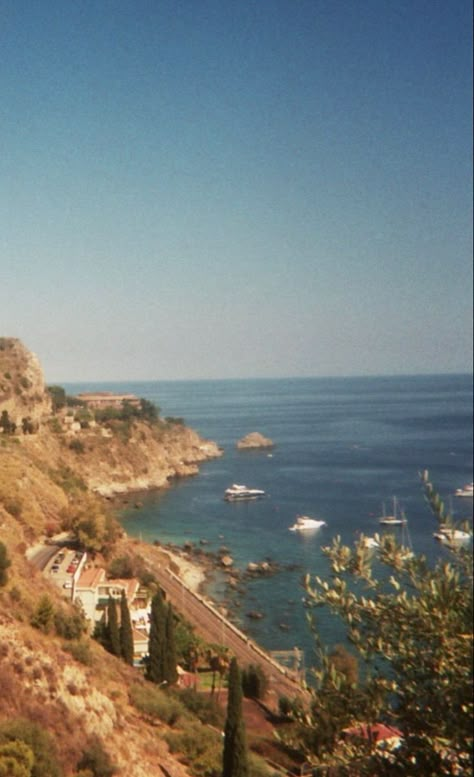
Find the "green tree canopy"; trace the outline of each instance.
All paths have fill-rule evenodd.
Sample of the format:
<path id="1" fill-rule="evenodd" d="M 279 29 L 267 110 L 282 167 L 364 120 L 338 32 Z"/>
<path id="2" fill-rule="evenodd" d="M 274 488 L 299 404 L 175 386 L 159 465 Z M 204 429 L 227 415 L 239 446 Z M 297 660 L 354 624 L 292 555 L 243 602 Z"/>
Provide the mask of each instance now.
<path id="1" fill-rule="evenodd" d="M 85 494 L 77 495 L 74 504 L 70 509 L 64 519 L 65 528 L 70 529 L 81 546 L 89 551 L 106 553 L 117 537 L 119 530 L 118 524 L 104 509 L 98 500 L 93 495 Z"/>
<path id="2" fill-rule="evenodd" d="M 60 386 L 56 385 L 46 387 L 51 397 L 52 403 L 53 412 L 57 412 L 66 406 L 66 393 L 64 388 Z"/>

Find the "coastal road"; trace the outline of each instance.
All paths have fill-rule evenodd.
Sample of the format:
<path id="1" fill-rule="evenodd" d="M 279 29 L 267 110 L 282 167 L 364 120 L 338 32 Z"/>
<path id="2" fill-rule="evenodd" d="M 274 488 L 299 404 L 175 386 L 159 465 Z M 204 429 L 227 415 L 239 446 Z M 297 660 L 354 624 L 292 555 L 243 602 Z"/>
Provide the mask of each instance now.
<path id="1" fill-rule="evenodd" d="M 309 695 L 297 679 L 295 673 L 279 664 L 257 644 L 240 631 L 216 610 L 210 602 L 187 587 L 180 578 L 169 569 L 162 567 L 154 570 L 161 586 L 173 606 L 195 629 L 198 634 L 208 642 L 225 646 L 235 655 L 241 668 L 251 664 L 260 665 L 268 680 L 269 688 L 267 701 L 272 708 L 278 709 L 278 700 L 284 696 L 290 699 L 297 697 L 304 701 Z"/>
<path id="2" fill-rule="evenodd" d="M 32 549 L 29 555 L 27 554 L 28 559 L 33 566 L 42 571 L 43 571 L 49 562 L 57 553 L 60 547 L 59 545 L 43 545 Z"/>

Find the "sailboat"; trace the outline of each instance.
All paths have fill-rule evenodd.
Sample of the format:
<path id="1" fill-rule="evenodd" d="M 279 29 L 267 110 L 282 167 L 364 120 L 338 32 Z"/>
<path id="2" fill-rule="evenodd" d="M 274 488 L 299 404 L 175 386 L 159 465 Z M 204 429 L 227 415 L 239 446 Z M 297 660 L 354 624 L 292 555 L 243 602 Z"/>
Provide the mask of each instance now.
<path id="1" fill-rule="evenodd" d="M 411 538 L 408 527 L 408 523 L 406 519 L 405 515 L 402 510 L 401 515 L 402 519 L 402 523 L 400 543 L 402 550 L 402 555 L 403 561 L 414 557 L 414 553 Z"/>
<path id="2" fill-rule="evenodd" d="M 383 511 L 383 516 L 379 519 L 379 523 L 387 527 L 395 526 L 400 528 L 398 535 L 394 535 L 396 541 L 400 547 L 400 556 L 403 561 L 413 558 L 414 554 L 406 516 L 403 510 L 399 509 L 396 497 L 393 497 L 393 514 L 389 516 L 385 515 L 385 505 Z"/>
<path id="3" fill-rule="evenodd" d="M 403 514 L 399 514 L 398 511 L 397 499 L 394 495 L 393 500 L 393 514 L 389 516 L 385 515 L 385 505 L 383 502 L 383 514 L 379 521 L 380 524 L 391 526 L 396 525 L 402 525 L 407 522 Z"/>

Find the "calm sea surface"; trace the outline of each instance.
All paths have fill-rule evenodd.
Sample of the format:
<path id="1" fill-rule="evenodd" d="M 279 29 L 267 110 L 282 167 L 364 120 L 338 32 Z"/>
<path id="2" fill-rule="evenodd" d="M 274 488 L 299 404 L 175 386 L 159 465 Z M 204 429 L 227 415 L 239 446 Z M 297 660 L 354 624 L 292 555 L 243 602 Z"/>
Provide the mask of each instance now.
<path id="1" fill-rule="evenodd" d="M 320 549 L 338 535 L 349 544 L 362 532 L 368 535 L 380 530 L 378 522 L 384 502 L 388 512 L 394 495 L 406 513 L 414 550 L 434 561 L 440 554 L 449 554 L 432 539 L 436 525 L 423 496 L 417 472 L 427 467 L 436 486 L 448 504 L 455 489 L 473 479 L 473 396 L 471 376 L 452 375 L 374 378 L 154 382 L 99 384 L 66 384 L 68 393 L 90 390 L 130 391 L 159 405 L 162 416 L 180 416 L 204 437 L 214 440 L 225 449 L 223 458 L 203 464 L 199 476 L 179 481 L 165 493 L 147 494 L 141 508 L 123 512 L 122 520 L 127 533 L 151 542 L 176 543 L 208 541 L 207 551 L 228 547 L 237 567 L 244 569 L 249 562 L 270 558 L 285 568 L 275 576 L 248 583 L 245 593 L 231 600 L 236 623 L 269 650 L 287 650 L 297 646 L 305 651 L 306 665 L 311 665 L 313 639 L 307 627 L 301 580 L 304 573 L 328 575 L 328 564 Z M 266 490 L 266 498 L 254 502 L 228 503 L 223 500 L 224 489 L 235 482 Z M 251 431 L 258 431 L 274 440 L 274 451 L 236 451 L 236 441 Z M 318 610 L 319 631 L 328 644 L 342 640 L 344 632 L 340 624 L 322 610 Z M 327 526 L 306 536 L 288 531 L 297 514 L 306 514 L 327 521 Z M 472 499 L 451 498 L 455 518 L 472 517 Z M 217 600 L 229 596 L 220 579 L 215 579 L 208 593 Z M 250 611 L 261 611 L 265 617 L 257 621 L 247 616 Z"/>

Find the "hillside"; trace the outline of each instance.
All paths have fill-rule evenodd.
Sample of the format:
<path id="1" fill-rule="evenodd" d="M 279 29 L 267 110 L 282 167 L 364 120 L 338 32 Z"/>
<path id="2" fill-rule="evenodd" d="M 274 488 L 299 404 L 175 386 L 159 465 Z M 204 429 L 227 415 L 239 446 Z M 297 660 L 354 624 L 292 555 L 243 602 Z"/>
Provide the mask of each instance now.
<path id="1" fill-rule="evenodd" d="M 16 339 L 0 338 L 0 558 L 6 549 L 7 569 L 0 586 L 0 771 L 8 760 L 3 739 L 19 726 L 22 741 L 34 742 L 35 764 L 27 766 L 31 753 L 25 745 L 7 747 L 26 747 L 25 764 L 10 773 L 35 777 L 96 777 L 115 774 L 125 777 L 185 777 L 193 772 L 171 753 L 166 742 L 169 732 L 185 724 L 198 731 L 205 728 L 176 701 L 143 679 L 142 673 L 111 655 L 83 631 L 81 618 L 65 594 L 29 559 L 31 547 L 48 542 L 46 538 L 64 530 L 85 541 L 94 564 L 106 566 L 117 552 L 139 558 L 140 545 L 123 535 L 103 497 L 130 490 L 165 486 L 174 478 L 196 473 L 199 462 L 222 453 L 215 444 L 201 439 L 198 434 L 181 423 L 117 414 L 99 421 L 83 405 L 57 407 L 45 385 L 39 361 Z M 96 766 L 79 769 L 79 763 L 92 752 Z M 220 748 L 219 735 L 206 730 L 199 738 L 215 737 Z M 155 549 L 161 562 L 170 563 L 165 554 Z M 43 762 L 38 752 L 50 753 Z"/>

